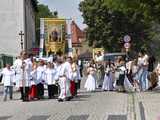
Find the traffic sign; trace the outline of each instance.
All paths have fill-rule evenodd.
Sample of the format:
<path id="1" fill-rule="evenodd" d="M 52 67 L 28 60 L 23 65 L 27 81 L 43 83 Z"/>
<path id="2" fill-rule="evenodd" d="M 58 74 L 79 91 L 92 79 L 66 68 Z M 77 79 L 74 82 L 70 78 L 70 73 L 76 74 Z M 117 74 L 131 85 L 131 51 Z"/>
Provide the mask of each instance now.
<path id="1" fill-rule="evenodd" d="M 131 44 L 129 43 L 125 43 L 124 46 L 125 49 L 129 49 L 131 46 Z"/>
<path id="2" fill-rule="evenodd" d="M 129 35 L 125 35 L 124 38 L 124 42 L 127 43 L 131 41 L 131 37 Z"/>

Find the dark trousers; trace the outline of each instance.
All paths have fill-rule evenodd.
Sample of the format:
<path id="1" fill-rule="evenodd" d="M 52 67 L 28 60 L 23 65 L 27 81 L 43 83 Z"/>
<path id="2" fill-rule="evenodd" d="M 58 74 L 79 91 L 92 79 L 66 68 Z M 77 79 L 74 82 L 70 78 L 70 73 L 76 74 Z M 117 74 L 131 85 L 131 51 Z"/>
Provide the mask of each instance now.
<path id="1" fill-rule="evenodd" d="M 59 85 L 55 85 L 54 88 L 54 93 L 55 95 L 59 95 L 60 89 Z"/>
<path id="2" fill-rule="evenodd" d="M 82 80 L 78 80 L 78 83 L 77 90 L 80 89 L 81 81 Z"/>
<path id="3" fill-rule="evenodd" d="M 38 83 L 40 84 L 37 84 L 37 98 L 42 99 L 44 96 L 44 85 L 42 83 Z"/>
<path id="4" fill-rule="evenodd" d="M 48 95 L 49 99 L 55 98 L 54 97 L 56 90 L 56 85 L 48 85 Z"/>
<path id="5" fill-rule="evenodd" d="M 21 98 L 23 101 L 28 101 L 29 100 L 29 87 L 25 87 L 25 88 L 24 87 L 20 87 L 20 91 L 21 91 Z M 26 89 L 24 90 L 24 89 Z"/>
<path id="6" fill-rule="evenodd" d="M 79 85 L 77 81 L 75 84 L 75 95 L 77 95 L 77 92 Z"/>
<path id="7" fill-rule="evenodd" d="M 119 78 L 117 81 L 117 85 L 120 86 L 124 86 L 124 84 L 125 74 L 121 74 L 120 73 Z"/>
<path id="8" fill-rule="evenodd" d="M 80 74 L 82 78 L 83 76 L 83 69 L 80 69 Z"/>

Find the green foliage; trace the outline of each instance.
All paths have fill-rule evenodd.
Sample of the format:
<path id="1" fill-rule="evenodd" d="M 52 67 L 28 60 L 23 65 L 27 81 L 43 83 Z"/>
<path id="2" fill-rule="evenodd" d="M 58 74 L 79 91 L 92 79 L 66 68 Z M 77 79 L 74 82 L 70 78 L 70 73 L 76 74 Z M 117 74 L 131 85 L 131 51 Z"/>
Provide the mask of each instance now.
<path id="1" fill-rule="evenodd" d="M 111 52 L 114 51 L 119 51 L 123 46 L 123 37 L 127 34 L 131 36 L 132 42 L 132 50 L 139 51 L 141 48 L 148 49 L 150 48 L 150 44 L 153 43 L 153 38 L 157 33 L 152 29 L 153 23 L 159 23 L 160 19 L 159 15 L 160 13 L 160 0 L 95 0 L 85 0 L 80 3 L 80 10 L 83 14 L 84 19 L 84 23 L 88 25 L 87 32 L 87 39 L 89 43 L 89 45 L 97 47 L 103 47 L 107 50 Z"/>
<path id="2" fill-rule="evenodd" d="M 31 2 L 35 11 L 39 10 L 37 9 L 38 1 L 36 0 L 31 0 Z"/>

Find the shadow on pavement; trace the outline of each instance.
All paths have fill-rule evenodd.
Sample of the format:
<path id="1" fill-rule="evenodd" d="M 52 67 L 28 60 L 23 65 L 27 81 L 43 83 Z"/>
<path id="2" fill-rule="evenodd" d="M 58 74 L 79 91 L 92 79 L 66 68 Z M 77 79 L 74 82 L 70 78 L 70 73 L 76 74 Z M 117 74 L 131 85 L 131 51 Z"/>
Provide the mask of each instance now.
<path id="1" fill-rule="evenodd" d="M 78 95 L 77 99 L 78 98 L 88 98 L 92 96 L 90 95 Z"/>
<path id="2" fill-rule="evenodd" d="M 45 115 L 42 115 L 38 116 L 33 116 L 27 120 L 49 120 L 47 119 L 51 116 L 45 116 L 47 115 L 43 116 Z"/>
<path id="3" fill-rule="evenodd" d="M 68 118 L 66 119 L 69 120 L 87 120 L 89 116 L 90 115 L 73 115 Z"/>
<path id="4" fill-rule="evenodd" d="M 71 101 L 88 101 L 86 99 L 92 96 L 90 95 L 81 95 L 83 94 L 79 95 L 78 96 L 73 98 Z"/>
<path id="5" fill-rule="evenodd" d="M 127 115 L 109 115 L 107 120 L 127 120 Z"/>
<path id="6" fill-rule="evenodd" d="M 0 116 L 0 120 L 7 120 L 13 116 L 2 116 L 1 118 Z"/>

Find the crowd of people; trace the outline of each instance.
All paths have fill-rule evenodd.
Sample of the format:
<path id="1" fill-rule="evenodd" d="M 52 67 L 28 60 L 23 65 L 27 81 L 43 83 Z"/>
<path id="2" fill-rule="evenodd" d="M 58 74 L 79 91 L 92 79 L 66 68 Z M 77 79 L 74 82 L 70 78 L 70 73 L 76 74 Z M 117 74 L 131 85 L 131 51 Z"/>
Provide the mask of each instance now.
<path id="1" fill-rule="evenodd" d="M 97 88 L 103 91 L 117 91 L 121 92 L 136 91 L 140 92 L 141 91 L 145 91 L 155 89 L 160 89 L 160 66 L 159 62 L 156 68 L 155 65 L 155 57 L 147 55 L 144 51 L 139 52 L 138 56 L 133 59 L 126 61 L 126 58 L 119 56 L 114 59 L 115 60 L 108 59 L 108 61 L 95 61 L 93 60 L 87 63 L 83 70 L 83 66 L 82 62 L 74 58 L 61 55 L 57 55 L 56 58 L 52 58 L 52 57 L 47 60 L 39 59 L 38 61 L 34 58 L 32 54 L 28 54 L 23 50 L 14 62 L 12 66 L 10 64 L 6 64 L 6 66 L 0 73 L 3 77 L 2 78 L 2 82 L 4 86 L 4 96 L 3 100 L 6 101 L 8 92 L 11 100 L 13 97 L 13 87 L 16 87 L 20 92 L 22 101 L 28 101 L 35 100 L 44 99 L 44 95 L 45 87 L 43 86 L 47 86 L 48 94 L 48 98 L 51 99 L 57 98 L 58 102 L 68 101 L 77 96 L 77 92 L 80 87 L 82 76 L 84 75 L 83 79 L 85 80 L 84 88 L 88 91 L 94 92 Z"/>
<path id="2" fill-rule="evenodd" d="M 87 70 L 88 76 L 84 87 L 89 91 L 94 91 L 97 89 L 95 88 L 100 88 L 104 91 L 118 91 L 122 92 L 135 91 L 145 91 L 154 89 L 158 89 L 160 86 L 160 64 L 158 64 L 156 68 L 155 66 L 155 62 L 156 64 L 155 58 L 152 56 L 147 55 L 145 51 L 143 51 L 143 50 L 139 52 L 138 56 L 132 59 L 130 59 L 126 61 L 126 58 L 119 56 L 113 61 L 109 59 L 108 61 L 97 61 L 95 62 L 94 60 L 88 63 L 87 68 Z"/>
<path id="3" fill-rule="evenodd" d="M 2 80 L 3 85 L 4 83 L 4 99 L 2 100 L 6 101 L 7 99 L 7 93 L 9 93 L 11 100 L 13 97 L 13 89 L 14 85 L 19 90 L 21 94 L 21 98 L 23 101 L 27 101 L 43 99 L 44 97 L 44 90 L 45 90 L 44 86 L 47 86 L 48 92 L 48 98 L 51 99 L 55 98 L 58 94 L 58 101 L 60 102 L 64 101 L 68 101 L 70 100 L 77 95 L 77 91 L 80 87 L 81 76 L 80 67 L 77 63 L 77 60 L 70 57 L 66 57 L 61 55 L 57 55 L 57 56 L 54 60 L 53 58 L 47 61 L 45 60 L 39 59 L 38 61 L 34 58 L 32 54 L 27 54 L 27 52 L 23 51 L 20 55 L 15 61 L 13 65 L 13 66 L 6 64 L 6 67 L 2 70 L 1 75 L 3 75 Z"/>

